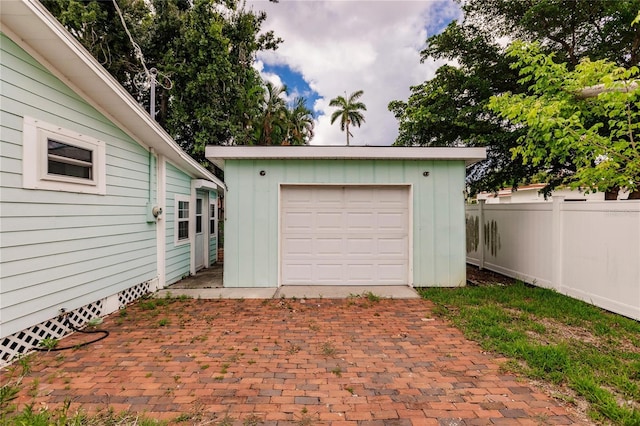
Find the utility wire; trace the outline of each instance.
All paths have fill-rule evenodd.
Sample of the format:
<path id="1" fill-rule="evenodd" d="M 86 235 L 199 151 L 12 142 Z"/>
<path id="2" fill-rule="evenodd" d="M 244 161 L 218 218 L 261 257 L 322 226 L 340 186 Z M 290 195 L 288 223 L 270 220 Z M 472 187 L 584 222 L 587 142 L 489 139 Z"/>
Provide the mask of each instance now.
<path id="1" fill-rule="evenodd" d="M 147 68 L 143 52 L 138 43 L 136 43 L 128 28 L 121 10 L 116 0 L 112 0 L 113 3 L 125 31 L 129 38 L 134 50 L 136 58 L 139 60 L 144 70 L 145 84 L 154 81 L 164 89 L 169 90 L 172 88 L 173 84 L 169 77 L 165 74 L 158 71 L 154 74 Z M 169 84 L 163 84 L 156 79 L 156 75 L 164 77 L 161 79 Z"/>

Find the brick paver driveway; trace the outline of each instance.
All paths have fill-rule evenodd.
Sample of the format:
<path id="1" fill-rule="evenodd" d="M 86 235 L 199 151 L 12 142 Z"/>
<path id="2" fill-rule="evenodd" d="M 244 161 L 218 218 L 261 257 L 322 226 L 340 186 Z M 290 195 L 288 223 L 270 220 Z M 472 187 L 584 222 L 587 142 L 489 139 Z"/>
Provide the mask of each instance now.
<path id="1" fill-rule="evenodd" d="M 107 318 L 100 327 L 110 331 L 110 337 L 81 349 L 38 354 L 32 361 L 33 372 L 25 379 L 20 403 L 34 401 L 53 407 L 69 399 L 73 408 L 80 406 L 89 411 L 111 407 L 117 411 L 146 412 L 147 416 L 175 421 L 179 414 L 190 424 L 321 424 L 344 425 L 369 424 L 427 425 L 544 424 L 577 424 L 563 406 L 525 381 L 500 372 L 499 363 L 504 361 L 484 352 L 449 324 L 431 316 L 431 303 L 424 300 L 393 300 L 369 301 L 365 297 L 337 300 L 324 299 L 216 300 L 167 300 L 139 302 Z M 77 333 L 59 343 L 65 346 L 93 337 Z"/>

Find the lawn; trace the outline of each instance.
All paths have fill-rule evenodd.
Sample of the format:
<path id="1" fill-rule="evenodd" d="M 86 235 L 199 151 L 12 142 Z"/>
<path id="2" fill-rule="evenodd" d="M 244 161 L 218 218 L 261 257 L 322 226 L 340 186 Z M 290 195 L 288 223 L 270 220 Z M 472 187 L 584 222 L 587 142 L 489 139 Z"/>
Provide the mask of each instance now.
<path id="1" fill-rule="evenodd" d="M 485 350 L 501 354 L 512 359 L 504 365 L 504 369 L 538 381 L 551 389 L 555 396 L 574 404 L 586 406 L 587 415 L 597 422 L 625 425 L 640 425 L 640 323 L 568 297 L 557 292 L 516 282 L 510 285 L 492 284 L 451 289 L 441 288 L 420 289 L 420 295 L 436 304 L 434 314 L 448 319 L 465 333 L 466 337 L 479 343 Z"/>

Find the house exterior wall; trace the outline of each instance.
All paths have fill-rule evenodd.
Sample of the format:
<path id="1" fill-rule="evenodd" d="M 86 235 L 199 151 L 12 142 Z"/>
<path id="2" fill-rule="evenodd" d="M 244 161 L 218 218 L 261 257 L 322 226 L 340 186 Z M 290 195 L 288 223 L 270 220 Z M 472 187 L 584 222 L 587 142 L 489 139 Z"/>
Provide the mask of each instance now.
<path id="1" fill-rule="evenodd" d="M 180 196 L 190 198 L 191 194 L 191 180 L 189 176 L 168 162 L 166 169 L 166 210 L 164 216 L 166 231 L 166 256 L 165 265 L 166 286 L 178 281 L 184 277 L 190 275 L 190 245 L 189 241 L 176 244 L 176 236 L 177 230 L 175 225 L 176 221 L 176 196 Z M 195 209 L 195 206 L 190 205 L 189 209 Z"/>
<path id="2" fill-rule="evenodd" d="M 224 287 L 276 287 L 278 283 L 279 258 L 278 253 L 279 213 L 278 198 L 279 184 L 408 184 L 412 186 L 413 200 L 413 245 L 412 249 L 413 271 L 413 287 L 465 285 L 464 204 L 463 195 L 465 171 L 465 161 L 369 160 L 238 160 L 226 159 L 225 164 L 225 179 L 228 189 L 225 196 L 225 242 Z M 260 176 L 260 170 L 265 170 L 265 176 Z M 422 175 L 426 171 L 430 172 L 428 176 Z"/>
<path id="3" fill-rule="evenodd" d="M 60 307 L 71 310 L 114 294 L 157 277 L 155 223 L 147 221 L 147 204 L 150 198 L 150 163 L 152 156 L 108 119 L 85 102 L 70 88 L 3 34 L 0 45 L 2 55 L 0 90 L 2 101 L 0 108 L 0 277 L 1 337 L 5 336 L 58 315 Z M 23 124 L 25 115 L 104 141 L 106 146 L 106 195 L 99 195 L 23 188 Z"/>

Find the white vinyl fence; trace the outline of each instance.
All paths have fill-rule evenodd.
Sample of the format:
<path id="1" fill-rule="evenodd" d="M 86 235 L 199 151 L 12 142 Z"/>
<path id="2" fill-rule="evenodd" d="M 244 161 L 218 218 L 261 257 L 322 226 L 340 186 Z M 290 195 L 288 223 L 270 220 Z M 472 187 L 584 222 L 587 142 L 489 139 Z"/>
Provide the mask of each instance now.
<path id="1" fill-rule="evenodd" d="M 569 202 L 555 196 L 553 203 L 491 204 L 480 203 L 466 206 L 466 238 L 467 262 L 535 285 L 554 289 L 562 293 L 625 316 L 640 320 L 640 201 Z"/>

